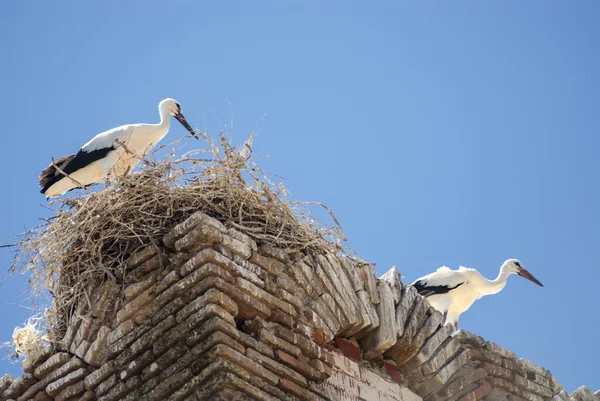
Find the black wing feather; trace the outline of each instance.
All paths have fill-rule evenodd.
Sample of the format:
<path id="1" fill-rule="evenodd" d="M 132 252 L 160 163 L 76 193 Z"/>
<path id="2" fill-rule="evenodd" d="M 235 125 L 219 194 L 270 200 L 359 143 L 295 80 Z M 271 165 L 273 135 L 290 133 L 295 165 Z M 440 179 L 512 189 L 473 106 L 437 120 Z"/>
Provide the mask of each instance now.
<path id="1" fill-rule="evenodd" d="M 432 295 L 444 294 L 449 292 L 455 289 L 464 284 L 464 282 L 458 284 L 454 286 L 429 286 L 423 281 L 419 280 L 412 284 L 416 289 L 418 293 L 424 297 L 428 297 Z"/>
<path id="2" fill-rule="evenodd" d="M 76 154 L 74 155 L 64 157 L 57 160 L 43 171 L 40 176 L 40 180 L 39 185 L 43 187 L 40 192 L 44 194 L 51 186 L 65 177 L 66 176 L 56 169 L 56 165 L 66 174 L 70 174 L 89 165 L 95 161 L 102 159 L 111 151 L 116 150 L 113 146 L 105 148 L 97 149 L 89 152 L 81 150 Z"/>

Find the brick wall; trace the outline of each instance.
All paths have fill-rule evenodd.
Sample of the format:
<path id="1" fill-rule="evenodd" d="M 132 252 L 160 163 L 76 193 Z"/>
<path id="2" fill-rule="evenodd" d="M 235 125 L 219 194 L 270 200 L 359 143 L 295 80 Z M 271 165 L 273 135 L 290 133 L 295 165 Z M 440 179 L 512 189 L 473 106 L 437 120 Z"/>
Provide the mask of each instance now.
<path id="1" fill-rule="evenodd" d="M 133 255 L 121 269 L 117 282 L 108 281 L 90 290 L 89 301 L 82 299 L 71 317 L 64 338 L 23 362 L 24 375 L 16 379 L 6 375 L 0 379 L 0 400 L 332 400 L 475 401 L 479 400 L 538 401 L 600 401 L 585 387 L 568 396 L 548 371 L 472 334 L 462 331 L 452 336 L 449 326 L 442 326 L 442 316 L 411 288 L 403 285 L 395 267 L 377 280 L 372 267 L 338 255 L 310 255 L 300 252 L 289 253 L 266 244 L 256 244 L 251 238 L 202 213 L 196 213 L 163 238 L 160 246 L 150 245 Z"/>

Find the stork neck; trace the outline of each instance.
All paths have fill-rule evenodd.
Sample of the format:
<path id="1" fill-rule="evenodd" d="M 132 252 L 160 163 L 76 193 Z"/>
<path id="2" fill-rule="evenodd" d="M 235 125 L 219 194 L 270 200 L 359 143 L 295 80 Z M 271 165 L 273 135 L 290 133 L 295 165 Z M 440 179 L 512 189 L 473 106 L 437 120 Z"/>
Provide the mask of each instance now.
<path id="1" fill-rule="evenodd" d="M 510 274 L 510 272 L 503 266 L 500 271 L 496 279 L 489 281 L 485 288 L 486 295 L 496 294 L 502 290 L 506 286 L 507 279 Z"/>
<path id="2" fill-rule="evenodd" d="M 160 121 L 157 125 L 167 130 L 170 126 L 170 114 L 167 108 L 161 109 L 159 107 Z"/>

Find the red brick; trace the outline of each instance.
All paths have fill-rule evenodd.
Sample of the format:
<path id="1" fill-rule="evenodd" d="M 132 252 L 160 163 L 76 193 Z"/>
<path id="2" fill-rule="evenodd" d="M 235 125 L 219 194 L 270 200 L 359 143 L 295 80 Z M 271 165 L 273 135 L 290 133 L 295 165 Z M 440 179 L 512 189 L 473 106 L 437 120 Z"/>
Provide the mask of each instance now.
<path id="1" fill-rule="evenodd" d="M 335 340 L 339 349 L 340 349 L 345 356 L 355 361 L 361 361 L 362 357 L 361 356 L 361 352 L 359 347 L 356 343 L 346 339 L 340 337 L 336 337 Z"/>
<path id="2" fill-rule="evenodd" d="M 385 372 L 390 376 L 393 381 L 397 383 L 402 384 L 404 383 L 404 379 L 402 375 L 400 373 L 396 365 L 391 364 L 387 362 L 384 363 Z"/>

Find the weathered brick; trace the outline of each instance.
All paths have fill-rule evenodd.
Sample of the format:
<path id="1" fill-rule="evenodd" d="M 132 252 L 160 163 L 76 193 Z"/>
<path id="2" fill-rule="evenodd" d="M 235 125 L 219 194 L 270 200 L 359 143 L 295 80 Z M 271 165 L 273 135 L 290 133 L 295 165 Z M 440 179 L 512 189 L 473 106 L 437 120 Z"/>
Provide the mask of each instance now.
<path id="1" fill-rule="evenodd" d="M 487 372 L 489 376 L 502 378 L 505 379 L 510 380 L 512 376 L 512 372 L 509 370 L 493 364 L 487 362 L 483 362 L 483 366 L 482 364 L 483 369 Z"/>
<path id="2" fill-rule="evenodd" d="M 90 365 L 94 366 L 98 366 L 102 363 L 103 357 L 103 353 L 107 345 L 107 341 L 110 330 L 107 326 L 102 326 L 97 333 L 96 338 L 89 347 L 86 353 L 83 357 L 84 361 Z"/>
<path id="3" fill-rule="evenodd" d="M 300 373 L 311 380 L 319 381 L 321 378 L 321 373 L 313 368 L 308 364 L 299 360 L 292 356 L 280 350 L 275 350 L 275 355 L 277 360 L 287 366 Z"/>
<path id="4" fill-rule="evenodd" d="M 481 368 L 476 369 L 464 367 L 462 367 L 457 373 L 455 378 L 445 385 L 442 389 L 426 398 L 425 401 L 444 401 L 452 398 L 458 395 L 471 384 L 486 377 L 486 372 Z"/>
<path id="5" fill-rule="evenodd" d="M 521 390 L 521 393 L 522 397 L 529 401 L 542 401 L 546 400 L 541 396 L 537 394 L 535 394 L 525 390 Z"/>
<path id="6" fill-rule="evenodd" d="M 250 384 L 259 389 L 273 396 L 276 400 L 283 401 L 296 401 L 296 398 L 290 395 L 279 389 L 276 385 L 272 385 L 268 383 L 264 380 L 257 376 L 251 376 L 250 380 Z"/>
<path id="7" fill-rule="evenodd" d="M 125 283 L 132 284 L 139 283 L 146 279 L 149 276 L 153 276 L 156 271 L 168 265 L 169 265 L 169 260 L 162 252 L 152 257 L 149 260 L 145 261 L 133 269 L 126 272 L 124 272 L 125 276 L 124 279 Z"/>
<path id="8" fill-rule="evenodd" d="M 262 365 L 234 350 L 228 347 L 223 347 L 215 354 L 222 357 L 243 368 L 252 375 L 256 375 L 267 381 L 273 385 L 277 385 L 279 381 L 279 377 L 268 370 L 263 368 Z"/>
<path id="9" fill-rule="evenodd" d="M 267 329 L 262 329 L 259 335 L 259 339 L 266 344 L 271 346 L 275 349 L 280 349 L 297 357 L 302 353 L 299 347 L 290 343 L 287 341 L 282 339 L 277 336 L 271 331 Z"/>
<path id="10" fill-rule="evenodd" d="M 471 359 L 484 362 L 488 362 L 498 366 L 502 366 L 503 364 L 503 359 L 507 360 L 493 353 L 482 348 L 471 348 Z"/>
<path id="11" fill-rule="evenodd" d="M 212 263 L 206 263 L 187 275 L 183 279 L 172 285 L 156 298 L 156 304 L 159 306 L 164 305 L 176 298 L 178 296 L 182 296 L 188 294 L 193 287 L 207 278 L 216 277 L 229 282 L 233 281 L 232 276 L 224 269 L 222 267 Z"/>
<path id="12" fill-rule="evenodd" d="M 252 319 L 258 316 L 262 318 L 268 318 L 272 311 L 264 304 L 254 297 L 242 291 L 218 277 L 209 277 L 197 284 L 192 290 L 194 292 L 198 294 L 202 294 L 211 288 L 217 288 L 231 298 L 238 305 L 238 316 L 245 320 Z"/>
<path id="13" fill-rule="evenodd" d="M 292 328 L 296 322 L 293 317 L 279 309 L 274 309 L 276 310 L 272 310 L 271 315 L 268 320 L 275 323 L 278 323 L 288 328 Z"/>
<path id="14" fill-rule="evenodd" d="M 116 358 L 117 365 L 124 366 L 134 359 L 144 351 L 152 347 L 158 340 L 162 339 L 163 334 L 168 330 L 175 326 L 176 322 L 174 316 L 169 316 L 135 341 Z"/>
<path id="15" fill-rule="evenodd" d="M 205 396 L 210 396 L 217 390 L 213 387 L 218 383 L 223 383 L 226 378 L 230 380 L 230 376 L 225 376 L 224 372 L 234 372 L 248 382 L 250 379 L 250 375 L 242 369 L 235 365 L 229 361 L 222 358 L 217 358 L 203 369 L 195 376 L 190 379 L 178 390 L 172 394 L 167 400 L 182 400 L 195 390 L 203 391 Z M 222 388 L 222 385 L 217 388 Z M 234 377 L 236 375 L 230 375 Z"/>
<path id="16" fill-rule="evenodd" d="M 221 332 L 234 339 L 239 340 L 240 333 L 234 325 L 218 316 L 215 316 L 205 322 L 197 329 L 188 334 L 186 341 L 186 344 L 191 347 L 206 338 L 214 332 Z"/>
<path id="17" fill-rule="evenodd" d="M 296 309 L 290 304 L 277 298 L 265 291 L 255 285 L 247 280 L 241 277 L 237 277 L 236 282 L 236 286 L 243 291 L 261 301 L 271 309 L 280 309 L 286 313 L 292 316 L 296 316 L 297 314 Z"/>
<path id="18" fill-rule="evenodd" d="M 341 287 L 340 283 L 333 283 L 326 274 L 322 263 L 316 262 L 313 264 L 316 275 L 325 286 L 326 290 L 321 296 L 321 298 L 328 306 L 332 313 L 333 312 L 341 323 L 340 334 L 355 327 L 356 323 L 356 309 L 351 306 L 350 300 L 345 298 L 344 293 Z M 327 300 L 329 296 L 333 302 L 328 303 Z"/>
<path id="19" fill-rule="evenodd" d="M 187 368 L 177 372 L 173 374 L 161 381 L 149 392 L 145 396 L 145 400 L 162 400 L 174 391 L 182 387 L 188 381 L 193 378 L 193 374 L 191 369 Z"/>
<path id="20" fill-rule="evenodd" d="M 44 378 L 47 374 L 57 369 L 66 363 L 70 360 L 70 355 L 64 352 L 60 352 L 53 355 L 45 362 L 39 366 L 34 370 L 34 376 L 40 379 Z"/>
<path id="21" fill-rule="evenodd" d="M 176 314 L 177 322 L 181 323 L 193 313 L 199 310 L 208 304 L 214 304 L 219 306 L 226 310 L 231 315 L 234 317 L 238 314 L 238 307 L 229 296 L 226 295 L 217 289 L 211 288 L 202 295 L 201 297 L 197 298 L 188 304 Z"/>
<path id="22" fill-rule="evenodd" d="M 402 290 L 402 294 L 401 299 L 399 303 L 395 309 L 396 326 L 397 332 L 397 337 L 402 337 L 404 333 L 404 328 L 406 324 L 409 319 L 414 304 L 417 299 L 418 294 L 415 288 L 411 286 L 407 286 Z"/>
<path id="23" fill-rule="evenodd" d="M 521 391 L 519 387 L 508 380 L 494 377 L 490 377 L 486 380 L 495 388 L 501 388 L 514 394 L 519 395 L 521 394 Z"/>
<path id="24" fill-rule="evenodd" d="M 6 374 L 0 378 L 0 395 L 11 385 L 14 380 L 15 380 L 13 376 L 9 374 Z"/>
<path id="25" fill-rule="evenodd" d="M 521 376 L 526 377 L 527 375 L 524 369 L 515 361 L 510 359 L 504 358 L 502 358 L 502 367 L 508 369 Z M 537 375 L 534 372 L 533 375 Z M 544 379 L 545 380 L 549 381 L 550 380 Z"/>
<path id="26" fill-rule="evenodd" d="M 127 380 L 118 382 L 115 386 L 110 389 L 107 394 L 97 400 L 99 401 L 115 401 L 123 399 L 124 397 L 135 389 L 141 386 L 141 380 L 137 377 L 133 377 Z"/>
<path id="27" fill-rule="evenodd" d="M 522 358 L 521 358 L 519 359 L 518 360 L 518 364 L 524 368 L 527 371 L 533 372 L 545 377 L 551 377 L 551 375 L 549 371 L 542 367 L 526 359 Z"/>
<path id="28" fill-rule="evenodd" d="M 297 284 L 297 291 L 306 291 L 306 298 L 312 298 L 317 297 L 326 292 L 325 286 L 317 276 L 312 267 L 310 266 L 302 260 L 297 260 L 294 264 L 288 271 L 293 277 Z"/>
<path id="29" fill-rule="evenodd" d="M 419 366 L 425 362 L 431 357 L 431 353 L 425 352 L 429 350 L 431 346 L 430 346 L 422 352 L 420 351 L 428 338 L 438 330 L 443 319 L 443 315 L 438 311 L 432 308 L 428 310 L 429 315 L 411 342 L 409 342 L 410 347 L 405 348 L 401 354 L 395 356 L 396 363 L 403 366 L 405 371 Z M 403 342 L 406 342 L 406 339 L 402 338 Z"/>
<path id="30" fill-rule="evenodd" d="M 184 236 L 175 242 L 174 247 L 178 252 L 189 252 L 203 245 L 207 245 L 218 244 L 222 242 L 224 234 L 218 230 L 208 225 L 200 225 L 195 227 Z"/>
<path id="31" fill-rule="evenodd" d="M 275 329 L 275 334 L 282 339 L 296 346 L 301 350 L 302 354 L 312 359 L 317 358 L 323 358 L 325 353 L 329 353 L 325 349 L 317 345 L 317 344 L 301 335 L 293 332 L 289 330 L 282 327 L 277 326 Z"/>
<path id="32" fill-rule="evenodd" d="M 525 391 L 531 392 L 539 395 L 545 397 L 552 397 L 552 391 L 545 387 L 539 385 L 527 379 L 517 375 L 514 375 L 512 379 L 513 383 L 519 386 Z M 522 395 L 526 398 L 529 398 L 524 394 Z"/>
<path id="33" fill-rule="evenodd" d="M 403 286 L 401 280 L 401 274 L 397 267 L 393 266 L 392 268 L 382 275 L 379 279 L 387 282 L 390 286 L 394 299 L 394 304 L 396 305 L 400 302 L 402 290 Z"/>
<path id="34" fill-rule="evenodd" d="M 154 274 L 144 280 L 137 283 L 126 286 L 123 291 L 123 295 L 128 303 L 129 302 L 136 298 L 141 293 L 149 288 L 156 282 L 157 278 Z"/>
<path id="35" fill-rule="evenodd" d="M 157 356 L 163 353 L 174 344 L 189 335 L 197 326 L 213 317 L 217 317 L 221 318 L 225 317 L 226 321 L 232 322 L 233 318 L 222 308 L 217 305 L 209 304 L 191 315 L 182 323 L 170 329 L 162 335 L 159 342 L 154 343 L 153 348 L 154 352 Z"/>
<path id="36" fill-rule="evenodd" d="M 33 401 L 54 401 L 54 398 L 50 397 L 45 391 L 39 391 L 33 399 Z M 85 401 L 83 397 L 82 399 L 78 401 Z M 94 401 L 95 399 L 95 395 L 93 399 Z"/>
<path id="37" fill-rule="evenodd" d="M 157 311 L 153 308 L 149 308 L 146 314 L 150 321 L 154 326 L 158 325 L 159 323 L 167 318 L 172 315 L 174 315 L 184 307 L 187 303 L 180 297 L 176 297 L 176 298 L 169 302 Z"/>
<path id="38" fill-rule="evenodd" d="M 241 277 L 264 289 L 264 281 L 257 276 L 257 274 L 238 265 L 231 260 L 218 253 L 213 249 L 208 248 L 201 251 L 181 267 L 181 273 L 185 276 L 196 270 L 208 262 L 219 266 L 226 270 L 231 275 L 237 277 Z"/>
<path id="39" fill-rule="evenodd" d="M 100 383 L 107 379 L 110 375 L 114 373 L 115 369 L 115 363 L 112 359 L 85 377 L 84 381 L 84 385 L 86 389 L 90 390 L 94 390 Z"/>
<path id="40" fill-rule="evenodd" d="M 299 386 L 295 383 L 285 378 L 280 381 L 279 386 L 281 389 L 295 396 L 300 398 L 301 400 L 310 401 L 318 401 L 318 397 L 314 394 L 308 390 Z"/>
<path id="41" fill-rule="evenodd" d="M 71 385 L 75 383 L 83 380 L 87 373 L 87 369 L 81 368 L 68 374 L 49 384 L 45 389 L 48 394 L 56 398 L 56 397 L 62 390 Z"/>
<path id="42" fill-rule="evenodd" d="M 540 385 L 550 389 L 553 390 L 555 387 L 555 382 L 554 382 L 550 380 L 545 377 L 533 372 L 529 371 L 530 372 L 526 372 L 526 377 L 533 382 Z M 516 364 L 516 366 L 521 367 L 520 365 Z"/>
<path id="43" fill-rule="evenodd" d="M 106 357 L 110 359 L 120 354 L 131 344 L 152 328 L 148 325 L 136 326 L 131 332 L 130 332 L 122 337 L 107 348 L 106 353 Z"/>
<path id="44" fill-rule="evenodd" d="M 301 311 L 302 315 L 315 327 L 320 327 L 326 329 L 328 333 L 332 333 L 331 336 L 332 339 L 334 334 L 339 332 L 342 325 L 340 321 L 330 310 L 321 298 L 311 299 L 309 304 Z"/>
<path id="45" fill-rule="evenodd" d="M 26 359 L 22 361 L 21 366 L 22 370 L 27 373 L 33 373 L 35 369 L 43 363 L 54 353 L 55 349 L 53 345 L 47 345 L 42 348 L 31 350 L 29 354 Z M 2 392 L 0 389 L 0 395 Z"/>
<path id="46" fill-rule="evenodd" d="M 260 254 L 269 257 L 273 258 L 285 264 L 291 261 L 290 260 L 289 256 L 286 251 L 282 249 L 266 243 L 264 243 L 259 246 L 258 250 Z"/>
<path id="47" fill-rule="evenodd" d="M 453 336 L 459 340 L 461 344 L 467 344 L 472 346 L 476 348 L 481 348 L 485 346 L 487 342 L 483 338 L 463 329 L 457 331 Z"/>
<path id="48" fill-rule="evenodd" d="M 317 257 L 319 264 L 332 283 L 339 289 L 344 301 L 345 301 L 349 304 L 350 312 L 348 316 L 352 325 L 343 333 L 348 336 L 355 335 L 371 323 L 363 320 L 363 315 L 360 311 L 362 307 L 361 302 L 357 297 L 355 292 L 351 283 L 337 259 L 331 254 L 324 255 L 326 256 L 320 255 Z"/>
<path id="49" fill-rule="evenodd" d="M 281 377 L 286 377 L 291 380 L 303 386 L 307 386 L 307 379 L 295 371 L 270 358 L 251 349 L 246 349 L 246 356 L 257 363 L 261 365 L 266 369 Z"/>
<path id="50" fill-rule="evenodd" d="M 457 400 L 460 401 L 478 401 L 484 397 L 492 391 L 492 387 L 488 382 L 484 380 L 477 388 L 464 395 Z"/>
<path id="51" fill-rule="evenodd" d="M 252 248 L 249 244 L 245 243 L 230 235 L 228 230 L 228 235 L 223 235 L 221 245 L 226 248 L 233 253 L 245 259 L 249 259 L 253 252 Z"/>
<path id="52" fill-rule="evenodd" d="M 503 348 L 492 342 L 487 341 L 489 342 L 486 343 L 486 348 L 490 351 L 496 354 L 506 358 L 516 360 L 516 355 L 511 351 Z"/>
<path id="53" fill-rule="evenodd" d="M 368 360 L 370 360 L 380 356 L 394 345 L 397 339 L 396 333 L 397 333 L 395 314 L 394 296 L 390 286 L 386 281 L 380 281 L 377 286 L 380 298 L 380 302 L 377 306 L 377 313 L 381 322 L 378 327 L 368 333 L 361 341 L 362 348 L 364 352 L 363 357 Z"/>
<path id="54" fill-rule="evenodd" d="M 363 319 L 366 323 L 370 323 L 363 328 L 362 333 L 365 333 L 379 326 L 380 323 L 375 306 L 370 300 L 370 297 L 366 290 L 360 290 L 355 293 L 360 301 L 362 308 Z"/>
<path id="55" fill-rule="evenodd" d="M 360 277 L 357 269 L 354 263 L 351 262 L 347 257 L 343 256 L 338 256 L 337 259 L 339 261 L 340 265 L 343 269 L 351 283 L 355 292 L 360 290 L 364 290 L 364 283 Z"/>
<path id="56" fill-rule="evenodd" d="M 444 336 L 445 329 L 449 332 L 453 329 L 448 325 L 441 328 L 438 332 L 442 331 L 438 336 L 443 338 L 440 346 L 434 346 L 433 340 L 437 333 L 425 344 L 422 350 L 424 350 L 428 342 L 432 340 L 432 344 L 430 348 L 433 351 L 426 351 L 434 354 L 422 367 L 423 373 L 428 376 L 437 371 L 459 351 L 460 347 L 460 343 L 455 338 Z"/>
<path id="57" fill-rule="evenodd" d="M 79 400 L 81 398 L 77 396 L 82 395 L 86 391 L 84 387 L 83 381 L 79 381 L 65 388 L 56 396 L 55 401 L 65 401 L 70 399 L 74 399 L 76 396 Z"/>
<path id="58" fill-rule="evenodd" d="M 276 292 L 277 297 L 281 299 L 281 300 L 290 304 L 294 306 L 294 307 L 297 311 L 301 309 L 304 305 L 304 301 L 298 297 L 292 294 L 286 290 L 282 288 L 278 288 Z"/>
<path id="59" fill-rule="evenodd" d="M 417 394 L 423 397 L 425 397 L 441 388 L 455 372 L 457 372 L 469 359 L 469 351 L 468 349 L 461 352 L 442 368 L 432 377 L 426 381 L 416 389 Z"/>
<path id="60" fill-rule="evenodd" d="M 15 397 L 15 398 L 22 393 L 36 382 L 36 378 L 31 373 L 25 373 L 17 378 L 11 381 L 10 384 L 3 394 L 3 399 L 9 400 L 10 398 Z"/>
<path id="61" fill-rule="evenodd" d="M 429 303 L 426 299 L 422 297 L 418 297 L 415 302 L 412 310 L 404 328 L 402 338 L 407 342 L 412 343 L 414 338 L 417 333 L 419 329 L 423 324 L 427 318 L 427 312 L 430 307 Z"/>
<path id="62" fill-rule="evenodd" d="M 122 323 L 115 329 L 108 333 L 107 338 L 107 344 L 111 345 L 123 338 L 125 336 L 133 331 L 135 327 L 135 323 L 131 320 Z"/>
<path id="63" fill-rule="evenodd" d="M 124 322 L 132 317 L 137 313 L 141 311 L 143 307 L 151 302 L 154 298 L 150 293 L 151 289 L 147 289 L 141 293 L 134 299 L 125 305 L 118 311 L 117 316 L 117 321 L 119 324 Z"/>
<path id="64" fill-rule="evenodd" d="M 143 369 L 141 376 L 142 381 L 145 382 L 159 373 L 168 367 L 174 362 L 182 357 L 184 354 L 189 353 L 190 350 L 185 344 L 179 343 L 168 350 L 159 357 L 152 363 Z"/>
<path id="65" fill-rule="evenodd" d="M 112 374 L 98 385 L 96 389 L 96 396 L 101 397 L 108 393 L 111 389 L 117 385 L 118 381 L 117 376 L 116 374 Z"/>
<path id="66" fill-rule="evenodd" d="M 148 260 L 157 254 L 160 249 L 156 246 L 152 244 L 139 249 L 131 255 L 127 261 L 127 269 L 130 270 L 138 266 L 142 263 Z"/>
<path id="67" fill-rule="evenodd" d="M 371 303 L 377 305 L 380 301 L 379 294 L 377 290 L 377 280 L 375 276 L 375 271 L 372 265 L 366 264 L 354 267 L 357 269 L 358 273 L 365 285 L 365 289 L 369 295 L 371 300 Z"/>
<path id="68" fill-rule="evenodd" d="M 254 251 L 250 257 L 249 261 L 261 267 L 273 275 L 277 276 L 284 270 L 285 264 L 275 259 L 264 256 L 255 251 Z"/>
<path id="69" fill-rule="evenodd" d="M 204 225 L 215 228 L 221 232 L 225 233 L 227 230 L 223 224 L 217 220 L 201 212 L 197 212 L 173 228 L 170 233 L 166 234 L 163 238 L 163 242 L 168 248 L 174 249 L 176 241 L 189 233 L 194 228 L 197 226 Z"/>
<path id="70" fill-rule="evenodd" d="M 249 335 L 243 332 L 239 332 L 239 338 L 238 340 L 244 347 L 253 349 L 254 350 L 273 359 L 274 359 L 274 354 L 273 349 L 262 342 L 255 339 Z"/>

